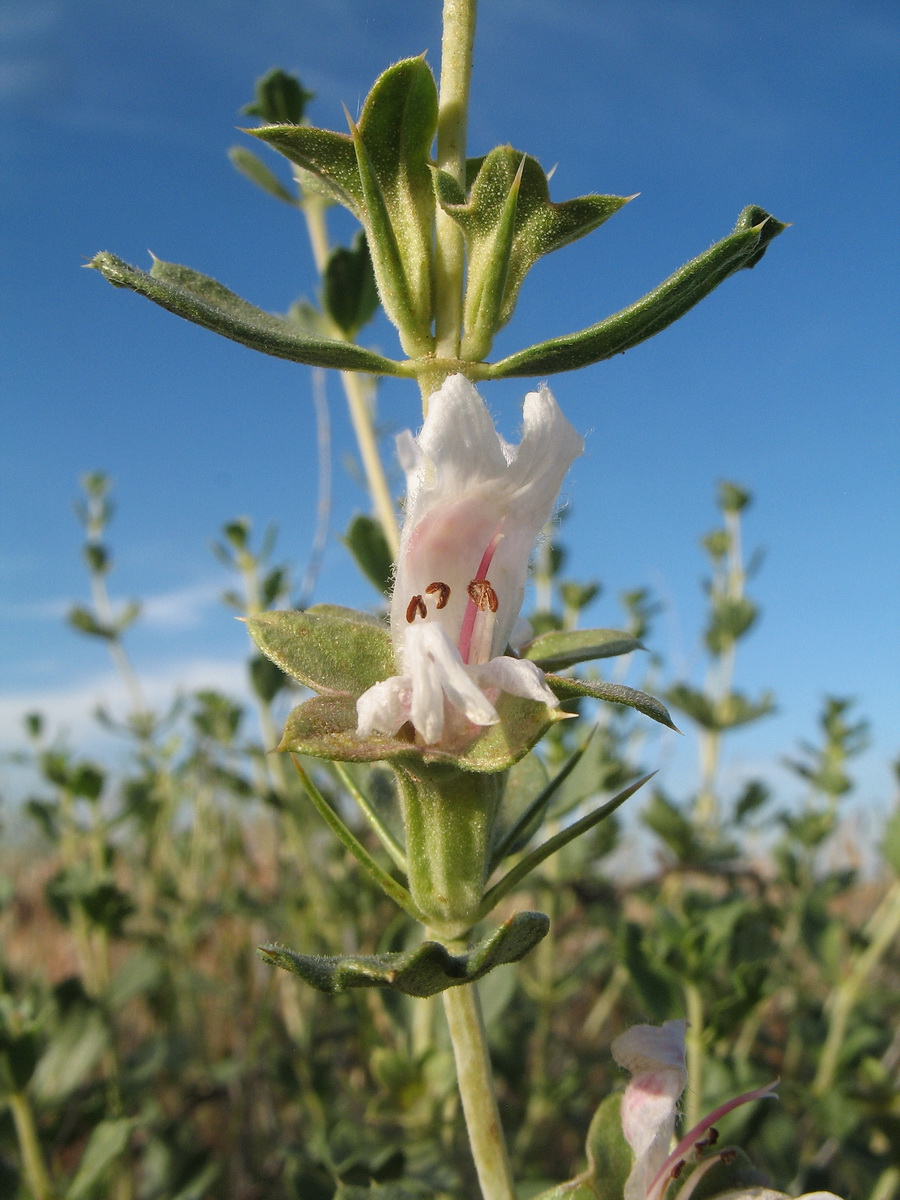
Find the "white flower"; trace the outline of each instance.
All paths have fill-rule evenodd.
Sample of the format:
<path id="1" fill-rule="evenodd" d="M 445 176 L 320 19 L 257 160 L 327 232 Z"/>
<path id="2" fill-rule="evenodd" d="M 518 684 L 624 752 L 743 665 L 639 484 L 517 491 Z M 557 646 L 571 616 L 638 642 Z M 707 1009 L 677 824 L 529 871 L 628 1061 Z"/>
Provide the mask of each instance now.
<path id="1" fill-rule="evenodd" d="M 678 1103 L 687 1082 L 685 1054 L 686 1020 L 668 1020 L 660 1027 L 640 1024 L 628 1030 L 612 1043 L 611 1050 L 616 1062 L 633 1074 L 621 1101 L 621 1119 L 624 1136 L 634 1154 L 634 1164 L 625 1184 L 623 1200 L 662 1200 L 670 1183 L 680 1175 L 692 1153 L 696 1157 L 718 1140 L 715 1122 L 734 1109 L 749 1102 L 774 1096 L 778 1080 L 728 1100 L 704 1117 L 672 1147 Z M 693 1170 L 676 1195 L 676 1200 L 688 1200 L 709 1170 L 718 1161 L 728 1161 L 734 1150 L 727 1147 L 715 1152 Z M 791 1200 L 785 1193 L 755 1187 L 726 1192 L 727 1200 Z M 830 1193 L 810 1193 L 798 1200 L 840 1200 Z"/>
<path id="2" fill-rule="evenodd" d="M 484 403 L 469 380 L 459 374 L 447 380 L 429 400 L 428 414 L 417 440 L 407 430 L 398 439 L 398 451 L 407 479 L 407 499 L 391 607 L 391 629 L 399 674 L 372 687 L 357 700 L 358 734 L 395 733 L 408 721 L 427 746 L 441 741 L 447 719 L 486 727 L 499 721 L 494 702 L 501 691 L 556 706 L 556 700 L 535 664 L 504 655 L 519 618 L 532 544 L 551 515 L 567 468 L 583 449 L 583 441 L 563 415 L 546 386 L 525 397 L 522 442 L 510 447 L 497 433 Z"/>
<path id="3" fill-rule="evenodd" d="M 655 1179 L 669 1155 L 674 1132 L 678 1102 L 687 1082 L 685 1058 L 685 1020 L 669 1020 L 661 1027 L 639 1025 L 629 1029 L 612 1043 L 611 1050 L 615 1061 L 633 1075 L 622 1099 L 621 1116 L 624 1135 L 635 1156 L 635 1162 L 624 1189 L 624 1200 L 645 1200 Z"/>

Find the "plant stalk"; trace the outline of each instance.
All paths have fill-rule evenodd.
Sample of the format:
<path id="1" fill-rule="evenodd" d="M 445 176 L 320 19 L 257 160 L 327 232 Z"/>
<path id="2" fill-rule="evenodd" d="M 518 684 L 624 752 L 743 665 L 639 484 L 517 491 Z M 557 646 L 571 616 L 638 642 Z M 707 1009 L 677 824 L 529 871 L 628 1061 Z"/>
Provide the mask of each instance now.
<path id="1" fill-rule="evenodd" d="M 465 984 L 444 990 L 442 996 L 455 1057 L 458 1084 L 473 1157 L 477 1172 L 483 1200 L 516 1200 L 508 1154 L 500 1121 L 479 998 L 475 984 Z"/>
<path id="2" fill-rule="evenodd" d="M 866 949 L 857 957 L 850 971 L 833 995 L 829 1026 L 816 1075 L 811 1087 L 813 1096 L 823 1095 L 832 1085 L 838 1068 L 840 1053 L 844 1043 L 848 1020 L 868 978 L 886 951 L 900 932 L 900 881 L 895 881 L 882 901 L 869 923 L 867 931 L 871 939 Z"/>
<path id="3" fill-rule="evenodd" d="M 7 1097 L 12 1114 L 22 1159 L 22 1164 L 27 1184 L 35 1200 L 54 1200 L 55 1194 L 47 1167 L 45 1163 L 31 1106 L 26 1095 L 20 1092 L 15 1092 Z"/>
<path id="4" fill-rule="evenodd" d="M 465 187 L 466 139 L 477 4 L 475 0 L 444 0 L 440 87 L 437 138 L 437 168 L 453 176 L 461 186 Z M 438 358 L 455 358 L 459 356 L 462 334 L 462 313 L 465 254 L 462 232 L 454 221 L 437 206 L 436 218 L 435 293 L 435 324 L 436 350 Z"/>

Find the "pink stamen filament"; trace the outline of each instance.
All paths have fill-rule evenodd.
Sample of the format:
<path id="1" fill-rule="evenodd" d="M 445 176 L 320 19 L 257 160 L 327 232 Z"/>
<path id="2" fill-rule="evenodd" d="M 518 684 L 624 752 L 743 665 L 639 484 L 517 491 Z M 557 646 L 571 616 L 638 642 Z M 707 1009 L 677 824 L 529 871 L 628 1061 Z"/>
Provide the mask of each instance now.
<path id="1" fill-rule="evenodd" d="M 476 621 L 478 614 L 482 611 L 470 596 L 467 604 L 460 631 L 459 648 L 463 662 L 469 664 Z M 497 547 L 504 536 L 501 526 L 493 536 L 484 552 L 475 577 L 478 580 L 486 580 L 490 565 Z M 490 612 L 485 615 L 485 620 L 490 622 L 492 628 L 494 613 Z"/>
<path id="2" fill-rule="evenodd" d="M 672 1177 L 671 1173 L 678 1160 L 686 1159 L 692 1148 L 702 1137 L 722 1116 L 745 1103 L 775 1095 L 774 1090 L 780 1081 L 777 1079 L 766 1085 L 740 1095 L 726 1102 L 705 1117 L 684 1136 L 663 1164 L 651 1184 L 646 1194 L 647 1200 L 657 1200 L 664 1193 L 666 1185 Z"/>

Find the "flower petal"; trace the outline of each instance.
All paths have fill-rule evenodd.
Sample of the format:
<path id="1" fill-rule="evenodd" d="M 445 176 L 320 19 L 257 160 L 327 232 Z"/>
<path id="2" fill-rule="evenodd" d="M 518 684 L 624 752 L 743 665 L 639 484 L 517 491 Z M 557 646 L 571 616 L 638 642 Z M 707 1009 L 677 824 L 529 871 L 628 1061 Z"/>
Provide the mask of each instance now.
<path id="1" fill-rule="evenodd" d="M 457 648 L 440 625 L 433 623 L 420 623 L 410 629 L 404 648 L 404 669 L 412 684 L 412 723 L 427 745 L 439 742 L 444 726 L 444 697 L 476 725 L 484 726 L 496 724 L 499 719 L 498 714 L 463 663 Z"/>
<path id="2" fill-rule="evenodd" d="M 611 1049 L 616 1062 L 632 1073 L 632 1078 L 622 1098 L 621 1113 L 623 1133 L 635 1156 L 635 1161 L 625 1185 L 624 1200 L 643 1200 L 668 1156 L 674 1133 L 678 1102 L 687 1082 L 685 1059 L 685 1020 L 670 1020 L 661 1027 L 641 1025 L 629 1029 L 613 1042 Z"/>
<path id="3" fill-rule="evenodd" d="M 470 668 L 470 672 L 481 687 L 493 687 L 503 692 L 544 703 L 554 710 L 557 706 L 557 698 L 546 683 L 543 671 L 530 661 L 516 659 L 510 656 L 500 656 L 490 660 L 486 663 Z"/>
<path id="4" fill-rule="evenodd" d="M 358 698 L 356 705 L 358 720 L 357 732 L 360 737 L 368 737 L 376 731 L 394 735 L 411 717 L 411 699 L 412 683 L 409 677 L 395 676 L 373 685 Z"/>

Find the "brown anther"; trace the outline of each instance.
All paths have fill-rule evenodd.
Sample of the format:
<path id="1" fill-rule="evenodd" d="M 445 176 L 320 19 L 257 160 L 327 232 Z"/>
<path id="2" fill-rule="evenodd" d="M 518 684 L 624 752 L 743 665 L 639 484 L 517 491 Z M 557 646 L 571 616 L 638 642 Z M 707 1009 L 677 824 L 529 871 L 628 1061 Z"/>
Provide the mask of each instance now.
<path id="1" fill-rule="evenodd" d="M 679 1178 L 685 1168 L 686 1162 L 685 1160 L 680 1160 L 675 1163 L 671 1170 L 671 1179 L 675 1180 Z"/>
<path id="2" fill-rule="evenodd" d="M 726 1165 L 732 1163 L 737 1159 L 738 1155 L 737 1149 L 729 1148 L 720 1152 L 719 1156 L 722 1162 Z"/>
<path id="3" fill-rule="evenodd" d="M 422 595 L 414 595 L 407 606 L 406 615 L 406 619 L 408 623 L 413 623 L 417 616 L 425 618 L 427 614 L 427 610 Z"/>
<path id="4" fill-rule="evenodd" d="M 706 1137 L 696 1142 L 694 1148 L 698 1158 L 701 1156 L 704 1150 L 715 1145 L 717 1143 L 719 1135 L 718 1130 L 714 1127 L 710 1127 Z"/>
<path id="5" fill-rule="evenodd" d="M 493 613 L 497 612 L 499 603 L 497 595 L 490 583 L 487 579 L 473 579 L 469 584 L 467 590 L 469 596 L 479 609 L 483 611 L 488 608 Z"/>
<path id="6" fill-rule="evenodd" d="M 430 584 L 425 590 L 428 595 L 438 594 L 436 607 L 439 611 L 447 605 L 451 592 L 449 585 L 438 581 Z"/>

